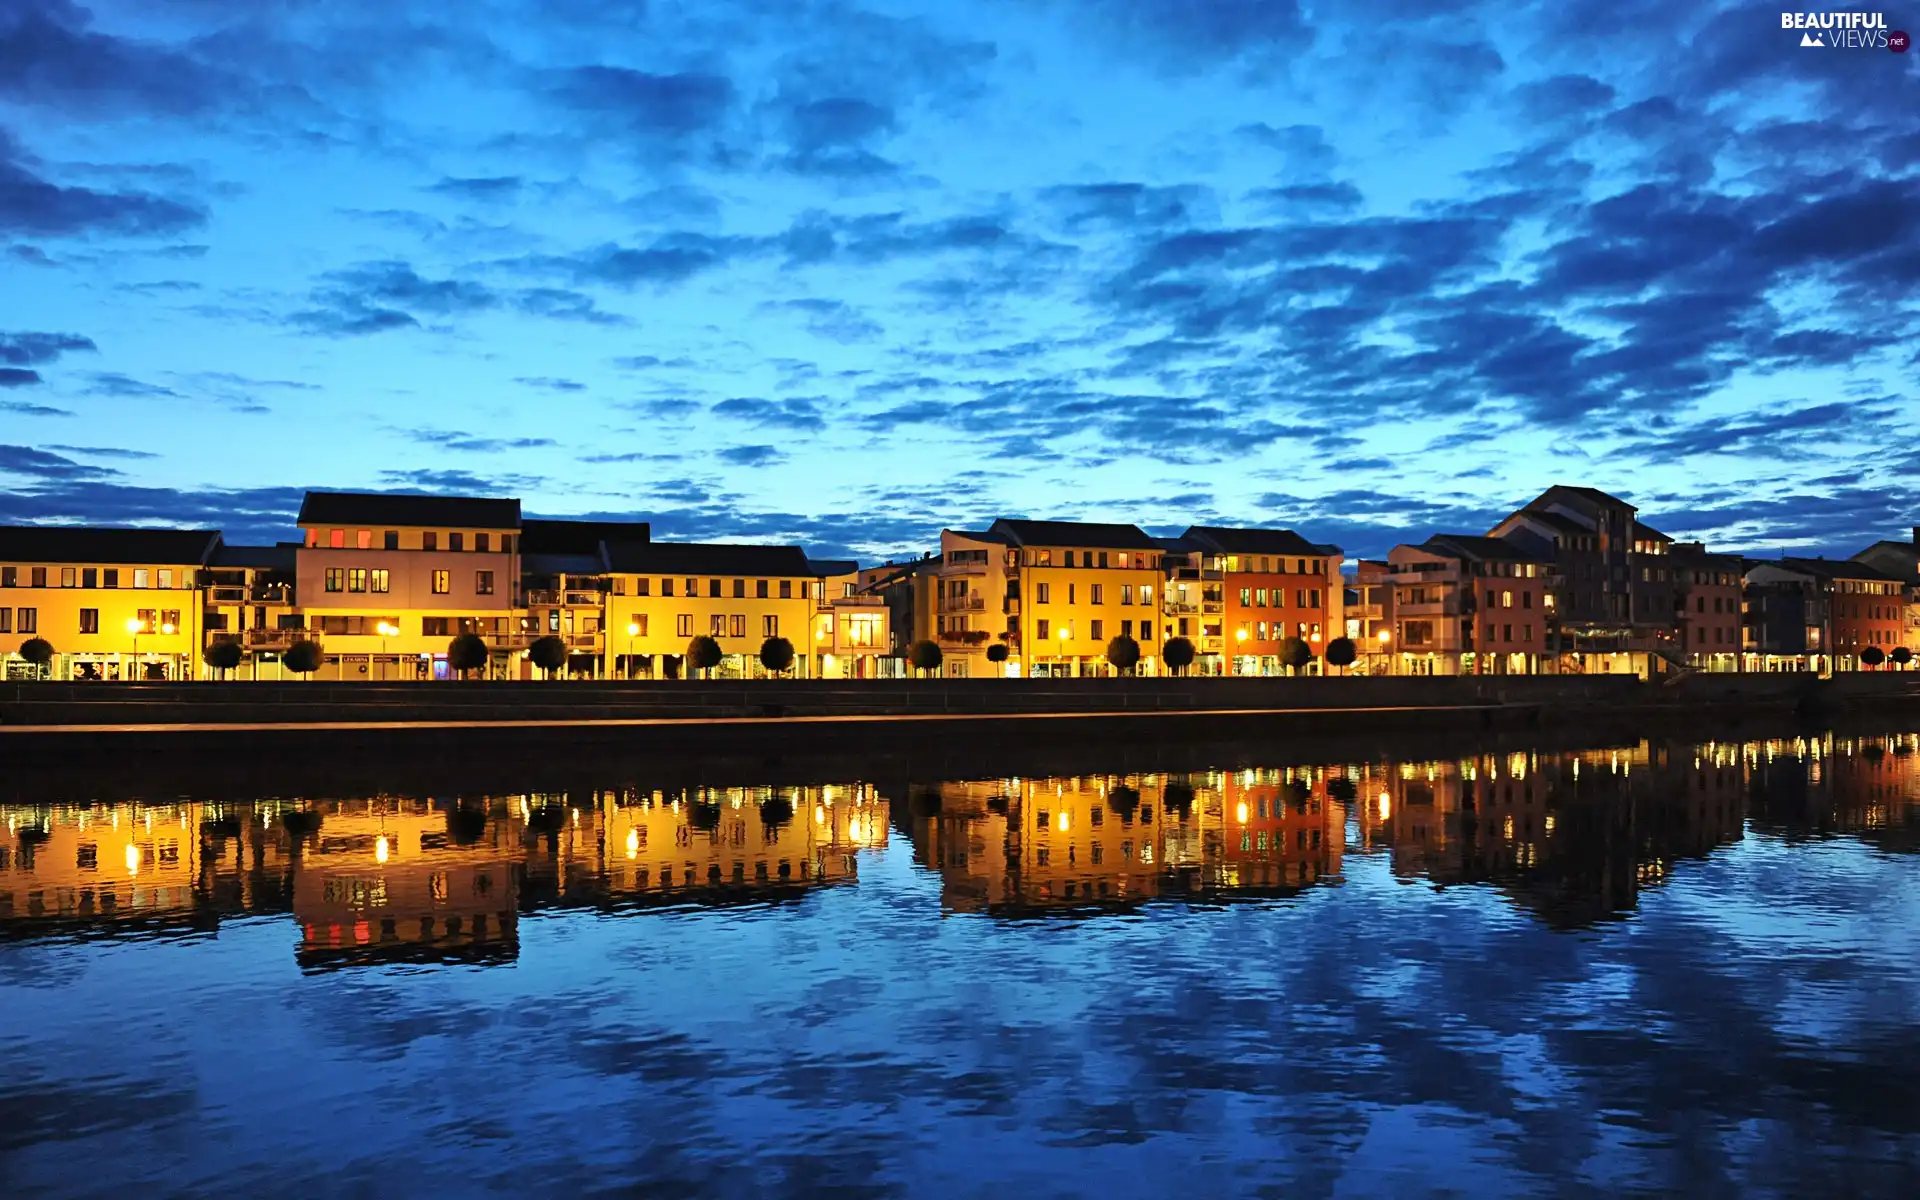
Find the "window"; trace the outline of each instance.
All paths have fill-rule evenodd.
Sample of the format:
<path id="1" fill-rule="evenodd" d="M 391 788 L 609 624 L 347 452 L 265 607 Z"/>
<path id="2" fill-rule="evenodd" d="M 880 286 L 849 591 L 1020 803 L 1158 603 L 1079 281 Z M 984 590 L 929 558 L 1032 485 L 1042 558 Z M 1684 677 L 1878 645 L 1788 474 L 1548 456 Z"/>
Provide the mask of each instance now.
<path id="1" fill-rule="evenodd" d="M 513 550 L 513 535 L 503 533 L 501 536 L 501 542 L 500 549 L 502 553 L 512 554 Z"/>
<path id="2" fill-rule="evenodd" d="M 726 614 L 710 614 L 710 635 L 716 638 L 724 637 L 726 633 Z"/>
<path id="3" fill-rule="evenodd" d="M 133 576 L 133 588 L 138 589 L 147 589 L 150 585 L 151 574 L 146 568 L 134 569 Z"/>
<path id="4" fill-rule="evenodd" d="M 1075 551 L 1071 550 L 1064 551 L 1064 566 L 1070 568 L 1075 567 Z"/>
<path id="5" fill-rule="evenodd" d="M 1521 595 L 1521 608 L 1530 610 L 1533 606 L 1532 602 L 1533 598 L 1531 593 L 1523 592 Z"/>
<path id="6" fill-rule="evenodd" d="M 1041 582 L 1036 585 L 1036 593 L 1035 597 L 1036 603 L 1045 604 L 1050 602 L 1050 584 L 1045 582 Z"/>
<path id="7" fill-rule="evenodd" d="M 344 548 L 346 531 L 342 529 L 332 529 L 328 535 L 328 544 L 330 548 Z"/>
<path id="8" fill-rule="evenodd" d="M 1130 620 L 1122 620 L 1120 623 L 1120 630 L 1121 636 L 1128 637 L 1132 637 L 1132 630 L 1133 622 Z"/>
<path id="9" fill-rule="evenodd" d="M 388 569 L 370 569 L 369 574 L 370 592 L 383 594 L 390 592 L 390 573 Z"/>
<path id="10" fill-rule="evenodd" d="M 422 617 L 422 636 L 432 637 L 451 636 L 450 617 Z"/>
<path id="11" fill-rule="evenodd" d="M 348 592 L 363 593 L 367 590 L 367 570 L 363 568 L 353 568 L 348 570 Z"/>
<path id="12" fill-rule="evenodd" d="M 368 530 L 360 530 L 356 532 L 356 548 L 363 550 L 371 549 L 372 543 L 372 532 Z"/>
<path id="13" fill-rule="evenodd" d="M 79 625 L 78 632 L 82 634 L 97 634 L 99 630 L 99 610 L 92 608 L 81 608 L 79 612 Z"/>
<path id="14" fill-rule="evenodd" d="M 335 593 L 344 591 L 346 570 L 342 568 L 327 568 L 325 572 L 324 590 L 329 593 Z"/>
<path id="15" fill-rule="evenodd" d="M 1151 585 L 1140 585 L 1139 590 L 1139 603 L 1143 605 L 1152 605 L 1153 590 Z"/>
<path id="16" fill-rule="evenodd" d="M 1256 640 L 1264 641 L 1269 640 L 1269 629 L 1267 621 L 1258 621 L 1255 626 L 1255 635 Z M 1276 632 L 1279 627 L 1278 623 L 1274 623 Z"/>
<path id="17" fill-rule="evenodd" d="M 664 597 L 671 597 L 675 595 L 674 580 L 670 578 L 663 578 L 660 580 L 661 588 L 660 594 Z M 639 594 L 646 594 L 643 589 Z"/>
<path id="18" fill-rule="evenodd" d="M 1131 587 L 1126 585 L 1121 585 L 1119 589 L 1120 599 L 1120 603 L 1124 606 L 1131 606 L 1133 603 L 1133 591 Z"/>
<path id="19" fill-rule="evenodd" d="M 400 539 L 398 531 L 390 530 L 383 533 L 383 549 L 396 552 L 400 547 Z"/>
<path id="20" fill-rule="evenodd" d="M 87 567 L 81 569 L 81 587 L 88 589 L 94 589 L 98 587 L 98 568 Z"/>
<path id="21" fill-rule="evenodd" d="M 708 592 L 709 598 L 720 598 L 723 594 L 723 581 L 719 579 L 710 579 Z"/>
<path id="22" fill-rule="evenodd" d="M 1139 641 L 1146 642 L 1152 640 L 1153 634 L 1153 626 L 1149 621 L 1141 620 L 1139 627 Z"/>
<path id="23" fill-rule="evenodd" d="M 422 540 L 421 544 L 424 551 L 438 551 L 438 534 L 434 531 L 426 531 L 421 534 Z"/>
<path id="24" fill-rule="evenodd" d="M 1249 588 L 1241 588 L 1239 591 L 1239 603 L 1241 607 L 1252 607 L 1252 600 L 1253 590 Z"/>
<path id="25" fill-rule="evenodd" d="M 1068 583 L 1067 603 L 1071 605 L 1076 603 L 1076 597 L 1077 585 L 1073 583 Z"/>
<path id="26" fill-rule="evenodd" d="M 645 637 L 648 633 L 648 614 L 642 613 L 629 614 L 627 625 L 632 631 L 629 636 Z"/>
<path id="27" fill-rule="evenodd" d="M 1100 568 L 1104 568 L 1108 566 L 1108 553 L 1103 551 L 1098 554 Z"/>
<path id="28" fill-rule="evenodd" d="M 23 634 L 31 634 L 37 632 L 37 609 L 30 607 L 21 607 L 16 610 L 16 632 Z"/>
<path id="29" fill-rule="evenodd" d="M 788 599 L 792 598 L 792 580 L 781 580 L 779 583 L 779 598 L 784 599 Z"/>
<path id="30" fill-rule="evenodd" d="M 45 588 L 47 584 L 47 569 L 43 567 L 33 567 L 30 572 L 30 586 L 37 588 Z"/>
<path id="31" fill-rule="evenodd" d="M 769 581 L 764 579 L 756 580 L 755 587 L 755 596 L 762 599 L 769 598 L 770 592 Z"/>
<path id="32" fill-rule="evenodd" d="M 11 633 L 12 619 L 12 609 L 4 607 L 0 607 L 0 634 Z"/>
<path id="33" fill-rule="evenodd" d="M 1036 637 L 1043 643 L 1050 637 L 1050 622 L 1043 618 L 1036 621 Z"/>
<path id="34" fill-rule="evenodd" d="M 1513 608 L 1513 592 L 1504 590 L 1501 594 L 1501 607 L 1506 608 Z"/>
<path id="35" fill-rule="evenodd" d="M 494 593 L 494 583 L 495 573 L 491 570 L 480 570 L 475 572 L 475 590 L 477 595 L 490 595 Z"/>
<path id="36" fill-rule="evenodd" d="M 684 582 L 684 595 L 690 598 L 698 596 L 698 583 L 696 579 L 688 578 Z"/>
<path id="37" fill-rule="evenodd" d="M 0 587 L 12 588 L 18 586 L 18 567 L 7 566 L 9 567 L 0 567 Z"/>
<path id="38" fill-rule="evenodd" d="M 680 614 L 677 618 L 677 635 L 681 637 L 692 637 L 694 630 L 694 617 L 690 614 Z"/>
<path id="39" fill-rule="evenodd" d="M 453 531 L 448 533 L 448 547 L 451 552 L 460 552 L 464 550 L 464 533 L 459 531 Z"/>
<path id="40" fill-rule="evenodd" d="M 1090 585 L 1090 598 L 1092 604 L 1098 605 L 1103 603 L 1103 585 L 1098 583 Z"/>
<path id="41" fill-rule="evenodd" d="M 736 579 L 732 581 L 732 592 L 733 598 L 745 598 L 746 594 L 745 579 Z"/>
<path id="42" fill-rule="evenodd" d="M 446 570 L 436 570 L 431 573 L 431 593 L 436 594 L 450 594 L 450 572 Z"/>
<path id="43" fill-rule="evenodd" d="M 478 552 L 490 552 L 490 535 L 484 532 L 480 532 L 475 534 L 475 550 Z"/>
<path id="44" fill-rule="evenodd" d="M 768 615 L 762 618 L 762 636 L 770 638 L 778 636 L 778 616 Z"/>
<path id="45" fill-rule="evenodd" d="M 72 588 L 76 586 L 76 569 L 72 567 L 62 567 L 61 572 L 61 588 Z"/>
<path id="46" fill-rule="evenodd" d="M 1104 640 L 1104 621 L 1097 619 L 1090 621 L 1090 635 L 1093 640 L 1097 641 Z"/>
<path id="47" fill-rule="evenodd" d="M 745 636 L 745 614 L 732 614 L 729 619 L 730 631 L 730 636 L 737 638 Z"/>
<path id="48" fill-rule="evenodd" d="M 1513 627 L 1510 623 L 1502 626 L 1503 632 L 1503 640 L 1511 642 L 1513 639 Z"/>

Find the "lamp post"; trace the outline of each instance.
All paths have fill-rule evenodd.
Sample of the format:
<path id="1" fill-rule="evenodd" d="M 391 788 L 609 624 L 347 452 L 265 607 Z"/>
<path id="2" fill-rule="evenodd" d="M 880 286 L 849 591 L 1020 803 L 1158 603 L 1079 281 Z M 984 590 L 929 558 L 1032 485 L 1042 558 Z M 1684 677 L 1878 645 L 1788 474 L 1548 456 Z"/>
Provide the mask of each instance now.
<path id="1" fill-rule="evenodd" d="M 387 639 L 398 634 L 399 630 L 393 623 L 382 620 L 377 625 L 377 631 L 381 637 L 382 679 L 384 678 L 388 646 Z"/>
<path id="2" fill-rule="evenodd" d="M 1063 663 L 1066 656 L 1066 643 L 1070 636 L 1069 627 L 1063 623 L 1055 633 L 1060 644 L 1060 658 Z"/>
<path id="3" fill-rule="evenodd" d="M 1387 674 L 1392 675 L 1392 663 L 1388 648 L 1392 638 L 1392 631 L 1386 628 L 1380 628 L 1376 635 L 1383 659 L 1383 665 L 1387 667 Z"/>
<path id="4" fill-rule="evenodd" d="M 136 617 L 127 619 L 126 627 L 132 638 L 133 650 L 128 667 L 127 680 L 131 681 L 137 678 L 139 652 L 138 647 L 138 638 L 145 628 L 143 621 Z"/>
<path id="5" fill-rule="evenodd" d="M 633 641 L 640 631 L 638 623 L 630 620 L 626 627 L 626 631 L 628 639 L 628 663 L 627 678 L 631 679 L 635 676 L 636 666 L 635 657 L 633 651 Z"/>
<path id="6" fill-rule="evenodd" d="M 1244 656 L 1237 653 L 1232 656 L 1232 661 L 1229 662 L 1227 672 L 1229 676 L 1239 675 L 1238 660 Z M 1239 643 L 1245 643 L 1249 637 L 1248 629 L 1243 625 L 1235 631 L 1235 640 Z"/>

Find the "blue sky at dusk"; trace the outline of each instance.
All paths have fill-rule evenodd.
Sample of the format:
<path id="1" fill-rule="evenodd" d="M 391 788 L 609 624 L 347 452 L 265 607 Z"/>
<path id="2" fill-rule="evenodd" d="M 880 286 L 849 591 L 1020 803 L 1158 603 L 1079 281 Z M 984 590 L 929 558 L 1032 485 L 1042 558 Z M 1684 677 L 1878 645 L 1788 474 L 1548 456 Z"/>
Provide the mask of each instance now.
<path id="1" fill-rule="evenodd" d="M 532 515 L 639 515 L 665 537 L 786 541 L 867 558 L 930 548 L 938 530 L 1004 516 L 1285 525 L 1366 554 L 1443 529 L 1477 532 L 1554 481 L 1599 486 L 1633 499 L 1656 526 L 1733 548 L 1847 552 L 1920 522 L 1916 333 L 1920 310 L 1920 54 L 1802 47 L 1772 7 L 1656 2 L 981 0 L 975 3 L 307 0 L 0 0 L 0 520 L 219 524 L 233 541 L 285 537 L 305 487 L 517 494 Z M 1887 22 L 1920 29 L 1920 6 Z"/>

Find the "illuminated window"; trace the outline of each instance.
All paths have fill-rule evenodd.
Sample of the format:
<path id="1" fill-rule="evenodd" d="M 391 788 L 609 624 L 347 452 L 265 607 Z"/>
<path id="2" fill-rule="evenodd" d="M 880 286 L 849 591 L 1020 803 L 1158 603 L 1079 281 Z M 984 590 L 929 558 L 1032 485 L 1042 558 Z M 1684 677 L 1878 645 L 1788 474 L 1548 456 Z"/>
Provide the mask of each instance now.
<path id="1" fill-rule="evenodd" d="M 431 573 L 431 593 L 436 594 L 450 594 L 450 572 L 446 570 L 436 570 Z"/>
<path id="2" fill-rule="evenodd" d="M 677 635 L 681 637 L 692 637 L 694 630 L 694 618 L 692 614 L 678 614 L 677 619 Z"/>
<path id="3" fill-rule="evenodd" d="M 326 568 L 324 587 L 326 592 L 335 593 L 343 591 L 345 586 L 345 570 L 341 568 Z"/>
<path id="4" fill-rule="evenodd" d="M 346 531 L 342 529 L 332 529 L 328 535 L 328 545 L 332 548 L 345 548 L 345 535 Z"/>
<path id="5" fill-rule="evenodd" d="M 476 571 L 475 582 L 475 589 L 477 595 L 490 595 L 494 593 L 494 581 L 495 573 L 490 570 Z"/>
<path id="6" fill-rule="evenodd" d="M 97 634 L 99 630 L 99 609 L 84 608 L 79 610 L 79 620 L 78 633 L 83 634 Z"/>
<path id="7" fill-rule="evenodd" d="M 778 636 L 778 617 L 773 615 L 765 615 L 762 621 L 762 635 L 769 638 Z"/>
<path id="8" fill-rule="evenodd" d="M 356 532 L 356 548 L 363 550 L 371 549 L 372 544 L 372 532 L 369 530 L 360 530 Z"/>
<path id="9" fill-rule="evenodd" d="M 372 569 L 369 573 L 370 591 L 374 593 L 388 593 L 390 589 L 390 572 L 386 569 Z"/>
<path id="10" fill-rule="evenodd" d="M 355 568 L 348 571 L 348 592 L 363 593 L 367 590 L 367 570 L 363 568 Z"/>

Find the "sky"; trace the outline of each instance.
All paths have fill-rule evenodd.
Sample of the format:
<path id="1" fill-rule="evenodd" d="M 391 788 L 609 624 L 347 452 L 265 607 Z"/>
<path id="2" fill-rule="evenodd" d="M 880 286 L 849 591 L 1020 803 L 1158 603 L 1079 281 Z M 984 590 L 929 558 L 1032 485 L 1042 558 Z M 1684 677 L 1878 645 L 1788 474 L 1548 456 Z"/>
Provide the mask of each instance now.
<path id="1" fill-rule="evenodd" d="M 1728 549 L 1844 554 L 1920 523 L 1920 54 L 1801 44 L 1773 7 L 1643 0 L 1487 4 L 1460 0 L 977 0 L 963 5 L 857 0 L 99 0 L 0 0 L 0 521 L 220 526 L 232 542 L 286 538 L 305 488 L 518 495 L 528 515 L 649 518 L 659 538 L 789 542 L 870 560 L 936 548 L 938 531 L 1008 516 L 1135 522 L 1163 534 L 1193 523 L 1285 526 L 1364 555 L 1439 532 L 1478 532 L 1555 482 L 1597 486 L 1629 499 L 1656 528 Z"/>

